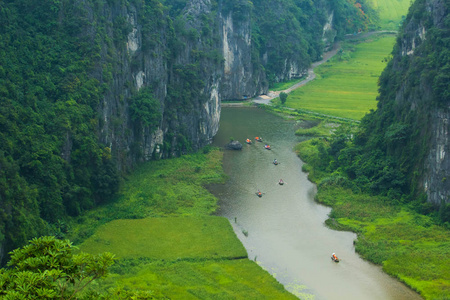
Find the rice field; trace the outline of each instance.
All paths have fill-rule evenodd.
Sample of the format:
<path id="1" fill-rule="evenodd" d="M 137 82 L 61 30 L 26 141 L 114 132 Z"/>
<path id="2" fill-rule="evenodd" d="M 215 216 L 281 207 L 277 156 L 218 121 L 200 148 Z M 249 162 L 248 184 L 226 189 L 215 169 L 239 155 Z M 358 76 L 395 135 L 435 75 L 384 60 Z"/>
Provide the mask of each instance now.
<path id="1" fill-rule="evenodd" d="M 379 28 L 383 30 L 398 30 L 399 26 L 403 20 L 406 16 L 412 0 L 369 0 L 372 4 L 375 10 L 377 10 L 379 14 Z"/>
<path id="2" fill-rule="evenodd" d="M 290 93 L 285 105 L 295 109 L 303 109 L 324 114 L 357 120 L 359 120 L 372 109 L 376 109 L 376 98 L 378 94 L 378 79 L 387 63 L 386 58 L 389 56 L 395 41 L 395 35 L 381 35 L 369 39 L 358 44 L 346 44 L 340 52 L 328 62 L 315 69 L 316 79 L 304 86 Z"/>
<path id="3" fill-rule="evenodd" d="M 94 254 L 110 251 L 115 254 L 118 259 L 143 258 L 169 260 L 176 260 L 180 258 L 187 259 L 224 259 L 247 258 L 247 253 L 241 242 L 237 239 L 229 222 L 226 218 L 210 216 L 202 217 L 176 217 L 114 220 L 100 227 L 95 234 L 85 241 L 80 247 L 82 251 Z"/>

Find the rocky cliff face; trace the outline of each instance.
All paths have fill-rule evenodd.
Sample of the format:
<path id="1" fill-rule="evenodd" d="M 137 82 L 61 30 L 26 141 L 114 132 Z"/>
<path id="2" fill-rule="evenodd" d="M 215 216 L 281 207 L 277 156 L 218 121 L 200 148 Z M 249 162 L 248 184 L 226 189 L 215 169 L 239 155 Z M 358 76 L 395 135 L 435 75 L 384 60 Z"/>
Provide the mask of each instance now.
<path id="1" fill-rule="evenodd" d="M 443 203 L 450 203 L 450 142 L 450 105 L 449 101 L 442 98 L 443 95 L 438 95 L 441 105 L 434 106 L 429 112 L 430 116 L 430 149 L 427 154 L 424 165 L 425 174 L 422 180 L 422 184 L 430 202 L 439 205 Z M 417 41 L 426 41 L 427 37 L 427 31 L 434 27 L 440 30 L 449 30 L 448 17 L 449 1 L 437 0 L 439 1 L 425 1 L 425 8 L 430 17 L 431 22 L 427 24 L 410 22 L 411 27 L 409 43 L 405 43 L 405 48 L 407 55 L 414 55 L 414 48 Z M 448 93 L 450 83 L 447 79 L 446 88 Z M 442 62 L 449 64 L 449 60 Z"/>
<path id="2" fill-rule="evenodd" d="M 391 155 L 395 156 L 399 153 L 408 153 L 410 162 L 403 164 L 412 166 L 408 174 L 412 179 L 412 185 L 425 192 L 429 201 L 437 205 L 450 202 L 450 181 L 448 180 L 450 167 L 449 122 L 450 114 L 448 60 L 448 34 L 448 18 L 449 2 L 441 0 L 417 0 L 412 7 L 404 25 L 393 53 L 394 57 L 389 72 L 389 76 L 385 78 L 387 90 L 382 85 L 379 109 L 387 115 L 391 113 L 393 118 L 391 122 L 401 124 L 408 127 L 409 137 L 404 139 L 402 145 L 391 149 Z M 396 92 L 390 97 L 391 90 Z"/>
<path id="3" fill-rule="evenodd" d="M 220 1 L 218 6 L 209 0 L 189 0 L 181 12 L 181 17 L 174 19 L 153 8 L 153 16 L 148 13 L 152 5 L 157 5 L 156 0 L 146 5 L 105 5 L 104 16 L 114 24 L 117 19 L 126 20 L 128 31 L 123 48 L 103 43 L 102 61 L 107 61 L 108 53 L 115 52 L 115 63 L 113 63 L 113 82 L 99 109 L 102 119 L 99 129 L 101 141 L 109 147 L 121 166 L 130 166 L 139 161 L 148 160 L 154 157 L 165 157 L 180 154 L 191 149 L 197 149 L 209 143 L 219 127 L 221 101 L 229 99 L 243 99 L 266 93 L 268 89 L 268 82 L 262 66 L 267 60 L 259 64 L 255 63 L 254 42 L 252 38 L 252 28 L 251 7 L 245 7 L 239 11 L 239 18 L 235 17 L 233 10 L 222 10 Z M 132 119 L 129 113 L 130 99 L 144 88 L 150 88 L 159 102 L 160 119 L 157 126 L 150 127 L 140 126 L 139 122 Z M 292 74 L 299 76 L 310 63 L 287 57 L 279 78 L 290 78 Z M 149 18 L 158 18 L 159 22 L 153 22 L 151 31 L 146 30 Z M 331 27 L 332 16 L 322 18 L 328 22 L 324 30 L 328 32 Z M 98 69 L 96 74 L 103 74 L 102 70 Z M 319 39 L 323 36 L 322 32 L 318 32 Z M 114 28 L 109 28 L 110 32 L 114 32 Z"/>
<path id="4" fill-rule="evenodd" d="M 224 60 L 223 76 L 221 80 L 221 87 L 220 92 L 222 99 L 241 99 L 267 93 L 268 88 L 268 84 L 263 73 L 259 69 L 255 69 L 252 64 L 252 41 L 250 15 L 250 11 L 247 11 L 245 20 L 234 21 L 232 12 L 225 15 L 220 15 L 220 24 L 222 41 L 221 41 Z"/>

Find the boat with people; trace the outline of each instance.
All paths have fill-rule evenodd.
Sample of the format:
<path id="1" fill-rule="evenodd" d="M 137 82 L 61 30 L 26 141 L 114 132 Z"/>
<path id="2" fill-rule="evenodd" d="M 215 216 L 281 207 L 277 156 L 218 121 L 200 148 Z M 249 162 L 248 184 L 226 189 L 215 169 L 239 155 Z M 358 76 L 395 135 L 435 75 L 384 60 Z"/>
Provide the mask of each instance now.
<path id="1" fill-rule="evenodd" d="M 270 145 L 266 144 L 264 147 L 265 149 L 270 150 L 271 150 L 271 149 Z"/>
<path id="2" fill-rule="evenodd" d="M 278 185 L 284 185 L 284 182 L 281 178 L 278 183 L 280 184 Z"/>
<path id="3" fill-rule="evenodd" d="M 278 165 L 280 163 L 276 160 L 278 159 L 274 159 L 273 163 L 274 165 Z"/>
<path id="4" fill-rule="evenodd" d="M 262 193 L 258 190 L 256 194 L 257 196 L 261 198 L 262 197 Z"/>
<path id="5" fill-rule="evenodd" d="M 255 137 L 255 140 L 259 142 L 262 142 L 262 138 L 260 137 Z"/>
<path id="6" fill-rule="evenodd" d="M 247 144 L 252 144 L 252 141 L 251 140 L 247 138 L 246 141 Z"/>
<path id="7" fill-rule="evenodd" d="M 339 258 L 337 257 L 335 253 L 333 253 L 331 257 L 332 261 L 336 262 L 337 264 L 339 262 Z"/>

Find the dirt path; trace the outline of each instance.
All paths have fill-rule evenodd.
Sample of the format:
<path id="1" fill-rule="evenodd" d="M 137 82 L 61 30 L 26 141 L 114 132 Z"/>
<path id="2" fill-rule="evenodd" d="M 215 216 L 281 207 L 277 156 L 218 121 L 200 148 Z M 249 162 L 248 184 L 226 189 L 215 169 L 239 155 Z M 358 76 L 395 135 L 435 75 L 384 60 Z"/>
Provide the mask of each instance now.
<path id="1" fill-rule="evenodd" d="M 261 104 L 270 105 L 270 101 L 275 98 L 278 97 L 281 92 L 289 93 L 294 90 L 306 84 L 316 78 L 316 76 L 314 72 L 314 68 L 326 62 L 337 53 L 340 48 L 340 43 L 338 42 L 334 44 L 333 49 L 323 54 L 323 59 L 312 64 L 307 73 L 308 74 L 306 78 L 287 89 L 282 91 L 269 91 L 268 95 L 263 95 L 256 97 L 251 101 L 254 103 Z"/>
<path id="2" fill-rule="evenodd" d="M 340 48 L 340 43 L 336 42 L 333 47 L 333 49 L 323 54 L 323 59 L 312 64 L 307 73 L 308 75 L 305 79 L 298 83 L 285 90 L 281 91 L 269 91 L 267 95 L 263 95 L 253 98 L 252 103 L 269 105 L 271 100 L 278 97 L 281 92 L 289 93 L 294 90 L 302 86 L 303 86 L 311 81 L 317 77 L 314 72 L 314 68 L 326 62 L 332 57 L 337 54 Z M 367 32 L 360 34 L 353 34 L 346 36 L 347 41 L 348 40 L 365 38 L 375 34 L 381 33 L 385 33 L 396 34 L 396 31 L 370 31 L 372 32 Z"/>

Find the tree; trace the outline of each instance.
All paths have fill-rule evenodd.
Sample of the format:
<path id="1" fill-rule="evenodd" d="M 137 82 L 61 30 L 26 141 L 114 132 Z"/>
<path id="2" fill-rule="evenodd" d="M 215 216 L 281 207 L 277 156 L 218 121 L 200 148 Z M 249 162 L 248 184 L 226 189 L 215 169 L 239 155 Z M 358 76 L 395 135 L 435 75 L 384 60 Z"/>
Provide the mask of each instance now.
<path id="1" fill-rule="evenodd" d="M 0 299 L 77 299 L 76 295 L 86 287 L 91 282 L 108 274 L 108 267 L 112 265 L 114 261 L 114 255 L 107 252 L 97 255 L 93 255 L 81 252 L 77 254 L 72 254 L 75 248 L 69 240 L 59 240 L 51 236 L 44 236 L 46 237 L 34 238 L 28 245 L 10 252 L 12 258 L 8 263 L 8 269 L 0 269 Z"/>
<path id="2" fill-rule="evenodd" d="M 286 100 L 287 100 L 288 94 L 284 92 L 281 92 L 279 96 L 280 98 L 281 103 L 284 104 L 285 104 Z"/>

